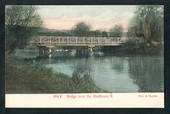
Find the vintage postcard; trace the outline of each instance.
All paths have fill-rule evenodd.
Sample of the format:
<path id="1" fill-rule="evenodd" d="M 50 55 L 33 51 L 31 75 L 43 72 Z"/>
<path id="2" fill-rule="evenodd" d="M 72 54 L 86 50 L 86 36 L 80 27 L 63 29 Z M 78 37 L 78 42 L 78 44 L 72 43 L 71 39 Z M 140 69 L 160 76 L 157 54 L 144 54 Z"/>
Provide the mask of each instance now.
<path id="1" fill-rule="evenodd" d="M 164 108 L 164 5 L 76 5 L 6 5 L 5 8 L 5 90 L 5 100 L 6 108 L 91 108 Z"/>

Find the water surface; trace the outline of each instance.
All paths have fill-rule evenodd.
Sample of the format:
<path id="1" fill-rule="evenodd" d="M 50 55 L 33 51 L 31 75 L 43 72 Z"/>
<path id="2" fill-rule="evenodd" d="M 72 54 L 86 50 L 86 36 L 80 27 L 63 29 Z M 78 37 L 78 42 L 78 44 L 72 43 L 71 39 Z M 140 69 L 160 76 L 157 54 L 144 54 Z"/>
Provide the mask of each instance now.
<path id="1" fill-rule="evenodd" d="M 109 92 L 159 92 L 163 92 L 164 90 L 164 61 L 163 57 L 143 56 L 131 56 L 125 57 L 119 56 L 111 56 L 93 57 L 95 56 L 87 57 L 76 57 L 72 56 L 68 57 L 66 55 L 58 54 L 61 56 L 59 57 L 34 60 L 34 62 L 39 62 L 43 64 L 45 66 L 49 68 L 52 68 L 53 72 L 61 72 L 71 77 L 74 71 L 78 72 L 83 75 L 84 74 L 90 74 L 95 83 L 98 87 L 103 89 Z M 22 54 L 24 59 L 25 55 L 27 57 L 31 56 L 36 57 L 37 55 L 37 50 L 36 53 L 35 51 L 36 55 L 32 51 L 28 51 L 21 50 L 17 51 L 16 56 L 22 57 Z"/>
<path id="2" fill-rule="evenodd" d="M 165 84 L 163 83 L 164 77 L 163 62 L 163 58 L 159 57 L 142 57 L 138 56 L 132 57 L 120 57 L 110 56 L 107 56 L 103 57 L 96 57 L 80 58 L 50 59 L 49 59 L 45 62 L 43 62 L 47 68 L 52 68 L 54 72 L 61 72 L 71 76 L 74 71 L 76 71 L 82 73 L 82 74 L 89 73 L 92 77 L 96 85 L 101 88 L 110 92 L 162 92 L 164 88 L 163 85 Z"/>

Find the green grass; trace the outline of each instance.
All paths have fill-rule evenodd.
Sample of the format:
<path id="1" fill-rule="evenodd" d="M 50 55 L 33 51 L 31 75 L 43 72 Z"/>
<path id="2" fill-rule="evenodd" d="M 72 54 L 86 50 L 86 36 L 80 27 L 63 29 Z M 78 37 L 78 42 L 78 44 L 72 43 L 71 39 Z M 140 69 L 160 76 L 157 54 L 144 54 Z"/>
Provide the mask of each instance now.
<path id="1" fill-rule="evenodd" d="M 24 61 L 24 60 L 13 57 L 7 57 L 6 60 L 6 69 L 5 76 L 6 82 L 5 80 L 6 93 L 85 93 L 106 92 L 99 88 L 98 88 L 90 78 L 86 78 L 89 77 L 86 75 L 82 77 L 78 77 L 77 75 L 79 74 L 73 74 L 72 78 L 62 73 L 53 73 L 52 69 L 47 68 L 38 63 L 34 64 L 29 62 Z"/>

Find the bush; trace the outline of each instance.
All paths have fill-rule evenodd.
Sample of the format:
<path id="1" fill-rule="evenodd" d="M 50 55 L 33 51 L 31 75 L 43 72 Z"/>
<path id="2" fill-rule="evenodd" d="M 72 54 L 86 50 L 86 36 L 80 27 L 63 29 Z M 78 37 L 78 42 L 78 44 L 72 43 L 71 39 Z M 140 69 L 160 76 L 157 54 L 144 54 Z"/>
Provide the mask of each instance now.
<path id="1" fill-rule="evenodd" d="M 133 49 L 141 47 L 142 43 L 141 43 L 136 40 L 131 39 L 129 40 L 128 41 L 124 43 L 123 47 L 129 49 Z"/>

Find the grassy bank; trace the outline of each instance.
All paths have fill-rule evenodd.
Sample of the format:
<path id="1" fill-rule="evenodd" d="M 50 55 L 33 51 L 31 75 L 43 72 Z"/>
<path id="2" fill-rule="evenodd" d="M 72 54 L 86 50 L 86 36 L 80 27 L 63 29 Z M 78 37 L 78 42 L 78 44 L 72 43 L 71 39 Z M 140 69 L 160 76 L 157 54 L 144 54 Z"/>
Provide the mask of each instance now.
<path id="1" fill-rule="evenodd" d="M 102 89 L 98 88 L 90 78 L 86 75 L 82 77 L 77 73 L 73 73 L 73 75 L 74 76 L 70 77 L 62 73 L 53 73 L 51 69 L 43 67 L 41 64 L 37 64 L 24 61 L 24 60 L 13 57 L 7 57 L 6 60 L 6 68 L 5 77 L 6 81 L 5 85 L 6 89 L 6 93 L 80 93 L 78 92 L 85 93 L 100 92 L 104 92 Z"/>

